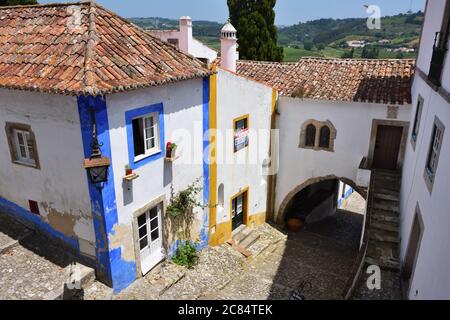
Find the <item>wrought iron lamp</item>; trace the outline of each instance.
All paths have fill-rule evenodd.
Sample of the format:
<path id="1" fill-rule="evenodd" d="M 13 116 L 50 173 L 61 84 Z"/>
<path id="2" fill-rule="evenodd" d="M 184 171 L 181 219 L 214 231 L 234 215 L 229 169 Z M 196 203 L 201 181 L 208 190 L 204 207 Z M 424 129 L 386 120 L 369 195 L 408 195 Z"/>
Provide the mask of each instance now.
<path id="1" fill-rule="evenodd" d="M 92 109 L 91 113 L 93 128 L 93 142 L 91 147 L 92 149 L 90 158 L 84 160 L 84 167 L 88 173 L 92 183 L 96 184 L 100 183 L 107 182 L 108 178 L 108 172 L 110 164 L 110 159 L 106 157 L 102 157 L 100 147 L 103 146 L 99 144 L 97 136 L 97 130 L 94 111 Z"/>

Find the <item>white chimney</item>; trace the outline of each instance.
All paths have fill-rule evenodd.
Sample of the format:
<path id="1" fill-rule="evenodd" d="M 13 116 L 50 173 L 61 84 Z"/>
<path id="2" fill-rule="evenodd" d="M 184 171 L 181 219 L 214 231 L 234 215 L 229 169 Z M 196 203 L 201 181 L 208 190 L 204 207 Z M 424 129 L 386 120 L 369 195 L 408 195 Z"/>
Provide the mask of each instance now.
<path id="1" fill-rule="evenodd" d="M 226 69 L 235 73 L 237 69 L 237 60 L 239 59 L 237 49 L 237 30 L 233 27 L 231 23 L 227 23 L 221 30 L 221 64 L 222 68 Z"/>
<path id="2" fill-rule="evenodd" d="M 190 49 L 192 48 L 193 37 L 192 28 L 192 18 L 188 16 L 184 16 L 180 18 L 180 31 L 179 44 L 179 48 L 183 51 L 187 53 L 190 53 Z"/>

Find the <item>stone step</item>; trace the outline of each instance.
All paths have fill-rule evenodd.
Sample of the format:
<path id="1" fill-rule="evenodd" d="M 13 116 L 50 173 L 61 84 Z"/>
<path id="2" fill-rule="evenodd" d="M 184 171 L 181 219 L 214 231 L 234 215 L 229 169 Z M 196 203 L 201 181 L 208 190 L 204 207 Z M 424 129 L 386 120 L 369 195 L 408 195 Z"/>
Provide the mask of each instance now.
<path id="1" fill-rule="evenodd" d="M 388 211 L 377 208 L 373 208 L 372 213 L 372 217 L 382 217 L 391 218 L 395 218 L 399 219 L 400 217 L 399 213 L 394 212 L 392 211 Z M 388 221 L 390 220 L 385 220 Z"/>
<path id="2" fill-rule="evenodd" d="M 381 200 L 377 200 L 379 201 L 374 201 L 372 205 L 372 208 L 376 210 L 380 210 L 384 211 L 393 212 L 397 214 L 400 214 L 400 210 L 399 205 L 398 203 Z"/>
<path id="3" fill-rule="evenodd" d="M 367 265 L 375 265 L 379 267 L 384 270 L 394 271 L 395 272 L 399 272 L 401 269 L 401 265 L 399 261 L 397 260 L 391 260 L 375 259 L 367 256 L 365 261 Z"/>
<path id="4" fill-rule="evenodd" d="M 370 228 L 371 226 L 371 229 L 386 231 L 390 232 L 394 232 L 398 233 L 399 231 L 399 226 L 400 225 L 391 223 L 385 222 L 372 222 Z"/>
<path id="5" fill-rule="evenodd" d="M 254 244 L 261 238 L 261 236 L 253 232 L 248 236 L 247 238 L 240 243 L 239 244 L 243 247 L 247 249 L 248 249 Z"/>
<path id="6" fill-rule="evenodd" d="M 252 252 L 248 250 L 242 246 L 236 243 L 235 240 L 230 240 L 226 242 L 235 250 L 240 253 L 245 257 L 248 258 L 252 256 Z"/>
<path id="7" fill-rule="evenodd" d="M 373 194 L 386 195 L 387 195 L 395 197 L 400 198 L 400 194 L 399 190 L 391 190 L 383 188 L 375 188 L 373 192 L 375 193 Z"/>
<path id="8" fill-rule="evenodd" d="M 71 300 L 80 294 L 80 292 L 89 287 L 94 283 L 95 279 L 95 270 L 91 268 L 78 263 L 73 263 L 65 268 L 64 272 L 65 271 L 69 279 L 59 288 L 47 294 L 44 298 L 44 300 Z"/>
<path id="9" fill-rule="evenodd" d="M 239 244 L 244 241 L 245 241 L 245 239 L 251 235 L 252 231 L 252 230 L 243 225 L 244 226 L 241 226 L 233 232 L 233 240 L 238 244 Z"/>
<path id="10" fill-rule="evenodd" d="M 381 193 L 376 193 L 375 191 L 374 195 L 374 199 L 382 200 L 386 201 L 390 201 L 394 202 L 398 204 L 400 200 L 399 195 L 396 194 L 396 195 Z"/>
<path id="11" fill-rule="evenodd" d="M 369 239 L 380 242 L 386 242 L 391 243 L 398 244 L 400 243 L 400 239 L 398 233 L 385 231 L 379 230 L 370 230 Z"/>
<path id="12" fill-rule="evenodd" d="M 395 217 L 382 215 L 372 215 L 372 223 L 376 223 L 376 222 L 393 224 L 399 226 L 400 222 L 400 221 L 399 217 Z"/>

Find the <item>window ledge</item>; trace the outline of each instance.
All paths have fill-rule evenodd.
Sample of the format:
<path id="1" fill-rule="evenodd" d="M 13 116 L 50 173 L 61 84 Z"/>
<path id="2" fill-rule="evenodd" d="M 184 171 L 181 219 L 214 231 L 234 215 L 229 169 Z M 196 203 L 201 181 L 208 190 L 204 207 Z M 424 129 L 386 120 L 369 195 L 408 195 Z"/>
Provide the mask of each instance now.
<path id="1" fill-rule="evenodd" d="M 35 164 L 22 161 L 15 160 L 14 162 L 13 160 L 13 163 L 19 165 L 35 169 L 39 169 L 39 167 Z"/>
<path id="2" fill-rule="evenodd" d="M 124 177 L 123 178 L 124 181 L 126 181 L 130 182 L 135 180 L 139 178 L 140 176 L 137 174 L 133 173 L 133 174 L 128 175 Z"/>
<path id="3" fill-rule="evenodd" d="M 154 156 L 158 155 L 162 153 L 161 151 L 156 151 L 158 152 L 155 152 L 148 154 L 138 156 L 134 158 L 134 163 L 138 163 L 147 159 Z"/>

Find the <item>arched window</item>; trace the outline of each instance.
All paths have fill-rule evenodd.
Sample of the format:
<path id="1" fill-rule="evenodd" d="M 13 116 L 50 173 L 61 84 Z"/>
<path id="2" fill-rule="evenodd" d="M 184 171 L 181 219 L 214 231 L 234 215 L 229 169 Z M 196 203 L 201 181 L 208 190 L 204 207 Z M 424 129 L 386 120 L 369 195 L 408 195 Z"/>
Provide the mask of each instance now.
<path id="1" fill-rule="evenodd" d="M 313 124 L 309 124 L 306 129 L 306 135 L 305 142 L 305 146 L 309 147 L 313 147 L 315 146 L 316 132 L 316 128 Z"/>
<path id="2" fill-rule="evenodd" d="M 218 206 L 223 208 L 224 206 L 224 184 L 220 184 L 218 190 Z"/>
<path id="3" fill-rule="evenodd" d="M 320 148 L 324 148 L 326 149 L 330 148 L 331 132 L 329 127 L 327 126 L 323 126 L 320 131 L 320 135 L 319 146 Z"/>

